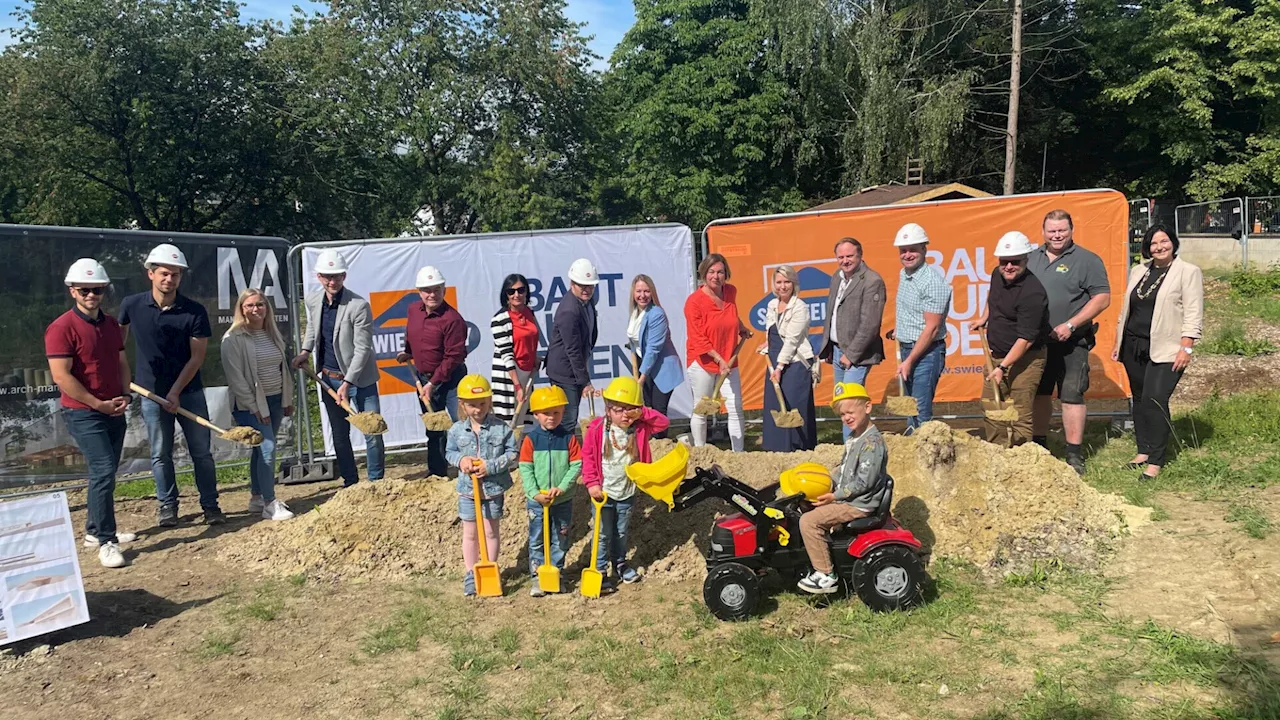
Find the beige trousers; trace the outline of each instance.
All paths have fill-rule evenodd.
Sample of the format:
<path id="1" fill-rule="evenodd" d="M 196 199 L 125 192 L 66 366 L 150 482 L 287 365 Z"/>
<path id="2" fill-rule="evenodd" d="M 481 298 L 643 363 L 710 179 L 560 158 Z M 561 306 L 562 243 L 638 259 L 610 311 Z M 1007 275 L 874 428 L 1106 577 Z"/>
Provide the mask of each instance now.
<path id="1" fill-rule="evenodd" d="M 853 520 L 866 516 L 866 513 L 843 502 L 832 502 L 813 509 L 801 515 L 800 531 L 813 568 L 829 575 L 834 568 L 827 539 L 830 530 Z"/>

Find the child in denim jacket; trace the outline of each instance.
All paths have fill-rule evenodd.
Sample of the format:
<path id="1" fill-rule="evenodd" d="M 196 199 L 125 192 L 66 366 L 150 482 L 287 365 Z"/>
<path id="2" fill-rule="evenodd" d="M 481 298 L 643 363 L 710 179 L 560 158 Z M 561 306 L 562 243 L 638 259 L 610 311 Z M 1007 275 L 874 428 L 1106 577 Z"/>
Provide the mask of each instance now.
<path id="1" fill-rule="evenodd" d="M 499 523 L 503 513 L 504 493 L 514 485 L 510 473 L 517 460 L 518 448 L 512 430 L 492 414 L 492 391 L 488 380 L 481 375 L 468 375 L 460 381 L 457 389 L 461 412 L 465 416 L 452 426 L 447 434 L 446 457 L 449 463 L 459 469 L 455 487 L 459 497 L 458 514 L 463 526 L 462 550 L 466 573 L 464 580 L 464 596 L 473 596 L 476 592 L 472 568 L 480 559 L 475 512 L 472 475 L 479 475 L 482 495 L 481 501 L 489 560 L 496 563 L 500 547 Z"/>

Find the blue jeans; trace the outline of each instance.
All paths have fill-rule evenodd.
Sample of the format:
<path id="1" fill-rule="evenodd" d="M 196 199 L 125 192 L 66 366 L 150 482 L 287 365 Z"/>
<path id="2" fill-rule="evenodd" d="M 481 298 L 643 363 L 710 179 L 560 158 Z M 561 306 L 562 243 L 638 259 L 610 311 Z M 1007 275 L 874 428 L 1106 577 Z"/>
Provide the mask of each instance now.
<path id="1" fill-rule="evenodd" d="M 550 547 L 551 553 L 551 564 L 563 570 L 565 557 L 569 548 L 569 529 L 572 519 L 572 501 L 566 501 L 559 504 L 554 504 L 549 508 L 551 535 Z M 536 576 L 537 568 L 544 563 L 544 550 L 542 516 L 544 509 L 542 505 L 532 500 L 525 500 L 529 518 L 528 532 L 529 542 L 529 559 L 531 575 Z"/>
<path id="2" fill-rule="evenodd" d="M 333 442 L 340 475 L 344 481 L 344 487 L 356 484 L 359 478 L 350 436 L 351 431 L 346 411 L 333 400 L 327 392 L 322 394 L 333 435 Z M 384 474 L 384 441 L 380 435 L 365 435 L 367 471 L 368 479 L 374 481 L 382 479 Z M 376 382 L 364 387 L 348 387 L 348 402 L 355 412 L 380 412 L 380 402 Z M 322 375 L 322 379 L 334 392 L 341 386 L 342 381 Z"/>
<path id="3" fill-rule="evenodd" d="M 182 416 L 168 413 L 156 402 L 142 398 L 142 414 L 147 427 L 157 499 L 161 507 L 178 508 L 178 491 L 172 454 L 175 436 L 174 431 L 175 419 L 181 427 L 192 463 L 201 508 L 206 511 L 219 511 L 215 463 L 211 454 L 211 435 L 209 430 L 195 421 Z M 198 415 L 208 418 L 207 402 L 202 389 L 179 395 L 180 407 Z"/>
<path id="4" fill-rule="evenodd" d="M 832 362 L 834 379 L 834 383 L 855 383 L 865 386 L 866 379 L 871 369 L 870 365 L 851 365 L 848 369 L 843 368 L 840 361 L 842 356 L 837 346 L 833 351 Z M 842 425 L 843 437 L 846 442 L 851 434 L 850 428 Z"/>
<path id="5" fill-rule="evenodd" d="M 433 411 L 445 410 L 455 423 L 458 419 L 458 408 L 457 385 L 466 374 L 466 366 L 461 366 L 444 385 L 432 387 L 431 406 Z M 440 477 L 446 477 L 449 468 L 446 453 L 448 431 L 426 431 L 427 445 L 427 469 L 429 474 Z M 419 406 L 423 413 L 427 412 L 427 407 L 419 396 Z M 419 375 L 424 384 L 429 376 Z"/>
<path id="6" fill-rule="evenodd" d="M 573 434 L 578 434 L 579 408 L 584 386 L 564 384 L 557 384 L 565 392 L 567 403 L 560 427 Z"/>
<path id="7" fill-rule="evenodd" d="M 907 394 L 915 398 L 918 406 L 918 415 L 908 419 L 908 430 L 914 430 L 923 423 L 932 419 L 932 407 L 936 388 L 945 366 L 946 341 L 937 341 L 930 349 L 923 354 L 912 369 L 911 376 L 904 383 Z M 904 359 L 911 353 L 915 343 L 901 343 Z"/>
<path id="8" fill-rule="evenodd" d="M 628 547 L 628 530 L 630 515 L 635 503 L 635 495 L 625 500 L 608 499 L 601 511 L 601 526 L 599 548 L 596 559 L 596 569 L 602 569 L 611 565 L 616 573 L 618 566 L 625 564 Z"/>
<path id="9" fill-rule="evenodd" d="M 125 415 L 110 416 L 93 410 L 62 408 L 64 422 L 86 461 L 88 474 L 86 534 L 96 537 L 101 543 L 115 542 L 117 529 L 114 511 L 114 492 L 116 481 L 116 474 L 124 443 L 127 426 Z"/>
<path id="10" fill-rule="evenodd" d="M 254 428 L 262 434 L 263 442 L 252 450 L 250 465 L 250 487 L 252 495 L 261 496 L 264 503 L 269 504 L 275 500 L 275 451 L 276 437 L 283 415 L 282 394 L 266 396 L 269 413 L 269 423 L 264 423 L 248 410 L 233 410 L 233 416 L 237 424 Z"/>

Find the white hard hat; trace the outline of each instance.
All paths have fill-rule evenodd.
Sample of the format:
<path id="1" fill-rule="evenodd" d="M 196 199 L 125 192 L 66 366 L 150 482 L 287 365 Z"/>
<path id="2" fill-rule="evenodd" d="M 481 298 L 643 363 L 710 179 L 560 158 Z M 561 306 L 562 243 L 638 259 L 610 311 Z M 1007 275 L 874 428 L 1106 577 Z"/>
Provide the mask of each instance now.
<path id="1" fill-rule="evenodd" d="M 346 262 L 342 255 L 335 250 L 323 250 L 318 254 L 314 270 L 317 274 L 334 275 L 345 273 L 348 271 Z"/>
<path id="2" fill-rule="evenodd" d="M 446 285 L 446 280 L 444 274 L 437 268 L 430 265 L 422 267 L 417 274 L 415 282 L 415 287 L 422 288 Z"/>
<path id="3" fill-rule="evenodd" d="M 899 247 L 929 243 L 929 239 L 924 229 L 919 225 L 915 223 L 907 223 L 900 228 L 895 235 L 893 246 Z"/>
<path id="4" fill-rule="evenodd" d="M 65 284 L 69 287 L 74 285 L 101 286 L 109 284 L 110 279 L 105 269 L 99 262 L 92 258 L 82 258 L 75 261 L 70 267 L 66 275 Z"/>
<path id="5" fill-rule="evenodd" d="M 1018 231 L 1011 231 L 1004 234 L 996 244 L 994 254 L 995 258 L 1014 257 L 1029 254 L 1034 248 L 1026 235 Z"/>
<path id="6" fill-rule="evenodd" d="M 571 281 L 579 285 L 586 286 L 593 286 L 598 284 L 599 280 L 598 273 L 596 268 L 591 261 L 585 258 L 579 258 L 572 263 L 569 269 L 569 277 Z"/>
<path id="7" fill-rule="evenodd" d="M 145 266 L 149 269 L 157 265 L 177 267 L 185 269 L 189 267 L 185 256 L 181 250 L 172 244 L 163 243 L 154 247 L 147 256 Z"/>

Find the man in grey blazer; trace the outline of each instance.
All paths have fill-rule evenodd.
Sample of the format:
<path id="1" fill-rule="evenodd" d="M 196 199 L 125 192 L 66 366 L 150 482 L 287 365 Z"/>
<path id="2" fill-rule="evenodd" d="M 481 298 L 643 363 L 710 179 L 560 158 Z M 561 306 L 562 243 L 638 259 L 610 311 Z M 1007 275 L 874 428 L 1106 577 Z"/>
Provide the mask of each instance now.
<path id="1" fill-rule="evenodd" d="M 823 336 L 819 358 L 832 364 L 835 383 L 846 382 L 864 385 L 870 368 L 884 359 L 884 349 L 880 331 L 886 297 L 886 289 L 882 277 L 862 261 L 862 246 L 858 240 L 847 236 L 837 242 L 834 249 L 839 269 L 831 278 Z M 850 428 L 844 427 L 845 440 L 849 437 Z"/>
<path id="2" fill-rule="evenodd" d="M 367 300 L 344 287 L 347 268 L 344 258 L 333 249 L 319 253 L 315 268 L 322 290 L 309 294 L 305 301 L 308 317 L 306 333 L 300 354 L 293 359 L 292 367 L 302 369 L 314 352 L 316 370 L 322 380 L 357 412 L 381 412 L 377 384 L 379 375 L 372 343 L 372 312 Z M 333 442 L 340 474 L 346 487 L 355 484 L 358 477 L 346 411 L 326 392 L 322 396 L 333 434 Z M 381 436 L 366 435 L 367 471 L 369 481 L 381 480 L 384 473 L 384 444 Z"/>

